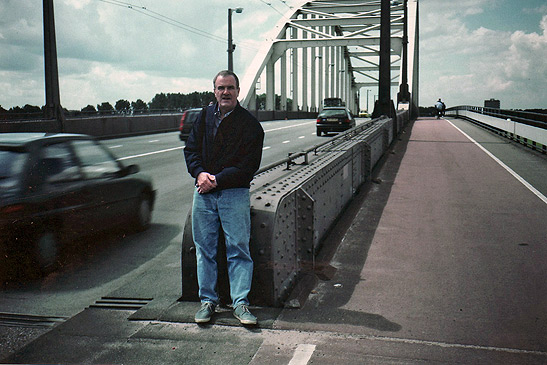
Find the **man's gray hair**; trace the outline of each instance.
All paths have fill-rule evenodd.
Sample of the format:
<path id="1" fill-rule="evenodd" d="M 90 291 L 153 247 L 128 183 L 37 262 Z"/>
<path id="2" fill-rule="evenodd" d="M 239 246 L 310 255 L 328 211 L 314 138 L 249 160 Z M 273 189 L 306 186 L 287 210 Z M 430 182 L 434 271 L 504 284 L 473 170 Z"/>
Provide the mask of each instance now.
<path id="1" fill-rule="evenodd" d="M 213 80 L 213 85 L 215 89 L 216 85 L 216 81 L 219 76 L 225 77 L 229 76 L 233 76 L 235 78 L 236 84 L 236 88 L 240 89 L 239 88 L 239 79 L 237 75 L 233 72 L 228 70 L 223 70 L 218 73 Z"/>

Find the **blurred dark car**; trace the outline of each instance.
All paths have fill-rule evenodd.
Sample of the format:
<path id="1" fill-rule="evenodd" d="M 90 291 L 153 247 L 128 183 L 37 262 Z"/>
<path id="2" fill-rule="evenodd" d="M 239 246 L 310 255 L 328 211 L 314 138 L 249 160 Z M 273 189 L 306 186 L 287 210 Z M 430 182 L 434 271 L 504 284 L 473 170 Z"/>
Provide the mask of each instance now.
<path id="1" fill-rule="evenodd" d="M 317 118 L 316 128 L 317 136 L 321 136 L 324 132 L 326 134 L 330 132 L 341 132 L 351 128 L 355 127 L 356 123 L 354 118 L 352 114 L 344 107 L 329 107 L 323 109 L 319 114 Z"/>
<path id="2" fill-rule="evenodd" d="M 184 112 L 181 119 L 179 129 L 180 132 L 179 137 L 182 142 L 187 140 L 194 123 L 197 121 L 200 115 L 202 108 L 195 108 L 193 109 L 189 109 Z"/>
<path id="3" fill-rule="evenodd" d="M 150 179 L 138 173 L 139 169 L 137 165 L 124 166 L 105 148 L 90 136 L 70 134 L 21 133 L 0 133 L 0 253 L 0 264 L 11 257 L 25 258 L 43 272 L 55 266 L 60 253 L 71 242 L 75 243 L 77 239 L 114 226 L 126 224 L 134 230 L 143 230 L 149 227 L 155 199 L 155 192 Z"/>

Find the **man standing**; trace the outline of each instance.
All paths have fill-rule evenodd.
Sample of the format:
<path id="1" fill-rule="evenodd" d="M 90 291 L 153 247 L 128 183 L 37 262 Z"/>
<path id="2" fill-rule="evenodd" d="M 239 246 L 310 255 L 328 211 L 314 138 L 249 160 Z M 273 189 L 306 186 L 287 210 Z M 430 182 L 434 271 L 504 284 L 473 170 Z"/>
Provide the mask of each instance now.
<path id="1" fill-rule="evenodd" d="M 184 154 L 189 173 L 196 179 L 192 210 L 192 227 L 193 237 L 196 248 L 197 274 L 201 307 L 195 316 L 196 323 L 207 323 L 211 318 L 219 301 L 217 289 L 217 255 L 219 233 L 221 226 L 225 237 L 230 293 L 235 316 L 243 324 L 257 324 L 257 318 L 249 312 L 247 297 L 251 287 L 253 266 L 249 248 L 250 234 L 250 200 L 249 191 L 250 183 L 260 164 L 263 146 L 264 132 L 259 121 L 238 103 L 239 87 L 238 77 L 232 71 L 220 71 L 213 80 L 216 103 L 203 109 L 199 120 L 195 123 L 186 143 Z"/>

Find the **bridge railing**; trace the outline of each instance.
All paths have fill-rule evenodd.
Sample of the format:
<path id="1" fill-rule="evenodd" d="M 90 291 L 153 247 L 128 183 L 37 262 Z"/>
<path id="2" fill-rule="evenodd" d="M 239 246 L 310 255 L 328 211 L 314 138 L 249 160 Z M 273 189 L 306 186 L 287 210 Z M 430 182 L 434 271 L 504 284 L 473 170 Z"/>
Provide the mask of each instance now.
<path id="1" fill-rule="evenodd" d="M 145 113 L 122 114 L 114 112 L 100 112 L 72 114 L 66 114 L 64 122 L 64 132 L 69 133 L 87 134 L 100 138 L 112 138 L 143 134 L 168 132 L 178 130 L 183 111 L 169 110 L 153 110 Z M 27 132 L 43 132 L 52 133 L 60 131 L 59 122 L 53 119 L 28 119 L 29 115 L 25 115 L 26 119 L 16 120 L 8 118 L 4 119 L 0 118 L 0 133 Z M 278 111 L 252 111 L 259 121 L 291 119 L 315 119 L 318 113 L 301 111 L 294 112 Z M 33 117 L 39 118 L 38 114 Z"/>
<path id="2" fill-rule="evenodd" d="M 491 130 L 505 137 L 523 144 L 531 148 L 547 154 L 547 114 L 522 111 L 507 110 L 472 106 L 459 106 L 447 109 L 446 114 L 468 120 Z"/>
<path id="3" fill-rule="evenodd" d="M 255 264 L 252 288 L 249 298 L 253 304 L 272 306 L 298 306 L 302 299 L 295 293 L 299 292 L 297 284 L 315 276 L 315 258 L 327 234 L 362 184 L 371 179 L 373 169 L 388 150 L 392 142 L 409 120 L 408 111 L 403 111 L 394 118 L 382 117 L 354 128 L 307 150 L 291 155 L 287 158 L 258 171 L 251 185 L 251 255 Z M 192 236 L 190 211 L 185 225 L 182 244 L 182 300 L 198 301 L 197 290 L 195 247 Z M 226 302 L 230 302 L 227 292 L 227 276 L 224 250 L 220 248 L 218 257 L 219 271 L 219 294 Z"/>
<path id="4" fill-rule="evenodd" d="M 172 113 L 169 114 L 121 115 L 108 115 L 89 117 L 67 118 L 64 122 L 64 132 L 69 133 L 86 134 L 101 138 L 110 138 L 152 133 L 159 133 L 163 132 L 176 131 L 179 126 L 182 113 Z M 52 119 L 38 120 L 0 121 L 0 133 L 29 132 L 43 132 L 50 133 L 59 132 L 59 121 Z"/>

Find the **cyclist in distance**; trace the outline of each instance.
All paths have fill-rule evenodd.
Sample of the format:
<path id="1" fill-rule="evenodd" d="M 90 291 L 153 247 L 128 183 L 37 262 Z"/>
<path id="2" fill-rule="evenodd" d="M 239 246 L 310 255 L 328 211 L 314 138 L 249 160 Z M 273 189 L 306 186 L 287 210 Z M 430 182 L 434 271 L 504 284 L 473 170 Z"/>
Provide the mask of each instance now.
<path id="1" fill-rule="evenodd" d="M 445 106 L 444 102 L 442 102 L 441 98 L 439 98 L 435 105 L 436 117 L 436 119 L 438 119 L 443 116 L 445 115 L 446 106 Z"/>

